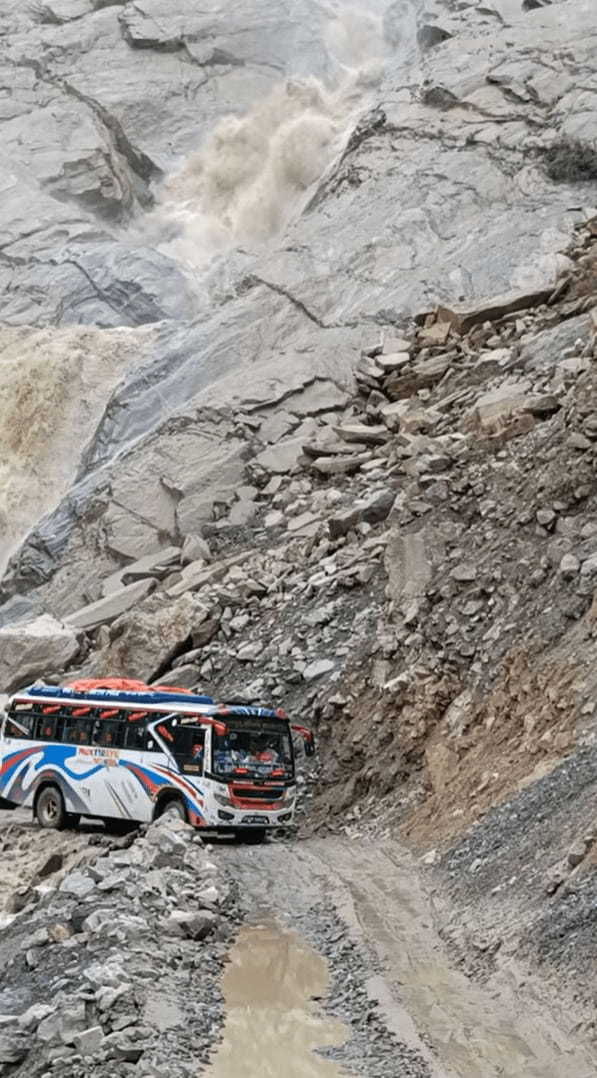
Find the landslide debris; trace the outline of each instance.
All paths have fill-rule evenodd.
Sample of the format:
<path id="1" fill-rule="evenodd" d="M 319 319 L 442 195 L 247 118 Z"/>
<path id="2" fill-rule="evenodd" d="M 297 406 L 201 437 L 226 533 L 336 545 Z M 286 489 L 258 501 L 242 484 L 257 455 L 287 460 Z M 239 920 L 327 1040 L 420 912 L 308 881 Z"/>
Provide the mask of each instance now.
<path id="1" fill-rule="evenodd" d="M 211 501 L 206 492 L 189 505 L 186 535 L 138 559 L 102 549 L 103 576 L 89 606 L 61 613 L 83 636 L 82 650 L 67 676 L 110 672 L 211 691 L 221 697 L 282 701 L 302 720 L 316 724 L 322 757 L 304 786 L 308 828 L 398 827 L 436 861 L 472 824 L 479 841 L 492 834 L 493 806 L 502 805 L 513 828 L 504 833 L 498 812 L 493 850 L 488 856 L 492 874 L 505 872 L 525 817 L 518 798 L 539 797 L 548 816 L 561 767 L 570 778 L 566 827 L 554 828 L 536 860 L 537 874 L 544 875 L 590 827 L 581 807 L 594 791 L 593 772 L 573 762 L 593 758 L 595 739 L 595 568 L 597 561 L 595 324 L 597 225 L 589 219 L 568 254 L 572 269 L 549 297 L 518 292 L 488 303 L 432 310 L 401 330 L 376 334 L 358 364 L 350 393 L 325 381 L 288 395 L 282 411 L 262 408 L 211 418 L 223 441 L 230 435 L 243 443 L 241 476 Z M 522 903 L 528 925 L 547 915 L 548 892 L 540 884 L 531 901 L 513 885 L 512 904 Z M 89 548 L 99 541 L 97 518 L 82 517 L 79 542 Z M 43 609 L 57 594 L 52 580 L 30 598 Z M 594 880 L 588 846 L 581 871 Z M 17 622 L 14 631 L 34 632 L 30 624 Z"/>
<path id="2" fill-rule="evenodd" d="M 181 821 L 166 815 L 134 836 L 115 841 L 97 834 L 98 846 L 86 846 L 77 865 L 48 861 L 41 886 L 31 888 L 12 902 L 13 917 L 0 934 L 2 1032 L 0 1038 L 0 1073 L 30 1078 L 48 1074 L 77 1078 L 90 1075 L 114 1078 L 136 1073 L 176 1078 L 193 1075 L 207 1059 L 218 1037 L 223 1014 L 219 982 L 228 942 L 239 920 L 233 885 L 196 832 Z M 62 844 L 75 843 L 78 836 L 62 836 Z"/>

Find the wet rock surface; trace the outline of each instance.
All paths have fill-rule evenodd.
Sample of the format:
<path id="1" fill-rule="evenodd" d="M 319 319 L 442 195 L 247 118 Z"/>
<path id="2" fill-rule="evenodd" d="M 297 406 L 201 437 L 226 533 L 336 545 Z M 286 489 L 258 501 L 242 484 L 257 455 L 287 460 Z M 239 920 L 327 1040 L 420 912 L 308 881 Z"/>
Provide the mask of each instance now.
<path id="1" fill-rule="evenodd" d="M 402 331 L 404 320 L 441 301 L 460 328 L 514 309 L 511 297 L 494 306 L 491 297 L 522 288 L 537 298 L 549 294 L 567 258 L 562 254 L 574 224 L 593 203 L 591 181 L 556 183 L 546 175 L 541 151 L 562 138 L 592 131 L 592 98 L 581 89 L 592 76 L 594 24 L 589 0 L 569 0 L 564 26 L 559 4 L 523 12 L 517 2 L 495 12 L 469 8 L 450 15 L 408 2 L 402 13 L 378 0 L 363 14 L 317 4 L 280 11 L 259 0 L 231 16 L 215 0 L 199 15 L 185 3 L 93 5 L 82 2 L 69 5 L 9 6 L 3 15 L 0 62 L 14 90 L 2 116 L 6 144 L 2 319 L 10 325 L 127 327 L 139 360 L 116 390 L 106 381 L 103 415 L 93 414 L 84 447 L 70 440 L 81 483 L 29 546 L 21 567 L 28 584 L 56 571 L 83 508 L 112 492 L 115 512 L 136 532 L 135 555 L 142 556 L 155 546 L 155 521 L 143 522 L 127 496 L 124 508 L 112 481 L 154 468 L 167 484 L 171 424 L 204 427 L 206 406 L 234 414 L 261 401 L 275 409 L 293 385 L 302 391 L 321 378 L 320 409 L 340 385 L 345 388 L 372 325 Z M 211 448 L 197 440 L 188 466 L 202 490 Z M 141 436 L 155 447 L 149 464 L 146 443 L 117 463 L 115 455 Z M 420 35 L 431 19 L 443 40 L 431 47 Z M 422 385 L 438 375 L 422 369 L 405 377 Z M 246 126 L 220 118 L 235 109 L 246 113 Z M 246 140 L 259 146 L 257 164 L 242 152 Z M 217 257 L 207 273 L 201 260 L 205 250 Z M 73 480 L 53 488 L 55 502 Z M 173 521 L 156 529 L 175 537 Z M 216 127 L 214 144 L 199 137 Z M 469 301 L 468 323 L 457 311 Z M 156 338 L 147 339 L 146 325 L 156 326 Z M 398 393 L 408 388 L 397 371 Z"/>

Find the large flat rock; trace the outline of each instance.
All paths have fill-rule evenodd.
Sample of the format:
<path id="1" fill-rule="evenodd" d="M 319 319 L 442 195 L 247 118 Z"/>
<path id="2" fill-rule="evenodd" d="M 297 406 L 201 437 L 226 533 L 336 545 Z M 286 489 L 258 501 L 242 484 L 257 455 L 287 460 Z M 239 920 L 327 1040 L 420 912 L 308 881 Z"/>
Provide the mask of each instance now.
<path id="1" fill-rule="evenodd" d="M 130 609 L 148 595 L 155 586 L 155 581 L 144 579 L 117 590 L 97 601 L 67 616 L 66 620 L 69 625 L 88 631 L 92 630 L 103 624 L 109 624 L 121 615 Z"/>

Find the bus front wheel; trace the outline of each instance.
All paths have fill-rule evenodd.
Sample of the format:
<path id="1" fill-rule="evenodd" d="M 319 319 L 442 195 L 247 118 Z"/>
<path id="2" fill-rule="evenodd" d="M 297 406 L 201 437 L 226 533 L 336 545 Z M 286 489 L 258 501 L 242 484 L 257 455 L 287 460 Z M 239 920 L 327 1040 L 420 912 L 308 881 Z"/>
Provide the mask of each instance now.
<path id="1" fill-rule="evenodd" d="M 47 829 L 61 830 L 66 826 L 67 818 L 63 796 L 57 785 L 45 786 L 36 799 L 35 810 L 35 815 L 40 826 Z"/>
<path id="2" fill-rule="evenodd" d="M 158 816 L 161 817 L 166 816 L 175 817 L 187 822 L 187 816 L 184 804 L 180 798 L 175 798 L 166 802 L 163 808 L 159 808 Z"/>

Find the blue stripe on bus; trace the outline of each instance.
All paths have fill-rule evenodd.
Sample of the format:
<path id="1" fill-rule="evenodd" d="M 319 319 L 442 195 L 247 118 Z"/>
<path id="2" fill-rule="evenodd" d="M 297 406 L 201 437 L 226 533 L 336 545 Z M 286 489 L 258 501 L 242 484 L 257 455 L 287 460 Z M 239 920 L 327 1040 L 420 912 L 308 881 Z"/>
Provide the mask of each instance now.
<path id="1" fill-rule="evenodd" d="M 43 753 L 42 759 L 35 764 L 35 770 L 38 770 L 50 763 L 51 764 L 60 768 L 71 778 L 77 781 L 88 778 L 94 774 L 102 770 L 104 764 L 100 763 L 90 768 L 85 772 L 73 772 L 66 764 L 66 760 L 76 756 L 78 750 L 77 746 L 65 746 L 57 744 L 50 744 L 46 745 L 40 745 L 39 748 Z"/>
<path id="2" fill-rule="evenodd" d="M 83 691 L 47 686 L 33 686 L 16 694 L 43 698 L 48 697 L 69 700 L 85 700 L 94 699 L 132 703 L 136 704 L 145 703 L 175 703 L 213 705 L 214 701 L 211 696 L 178 693 L 152 692 L 127 692 L 123 690 L 110 690 L 102 689 Z"/>

